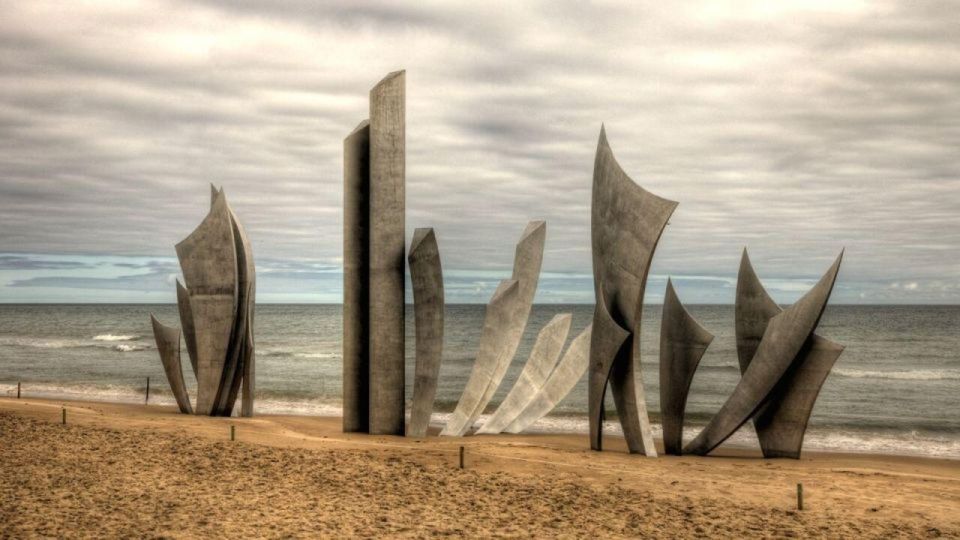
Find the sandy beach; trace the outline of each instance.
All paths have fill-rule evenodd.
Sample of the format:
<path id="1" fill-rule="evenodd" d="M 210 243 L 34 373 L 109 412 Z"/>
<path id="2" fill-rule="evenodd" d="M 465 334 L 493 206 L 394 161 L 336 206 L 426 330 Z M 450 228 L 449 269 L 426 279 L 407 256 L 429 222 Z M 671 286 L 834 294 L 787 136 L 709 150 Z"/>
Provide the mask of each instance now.
<path id="1" fill-rule="evenodd" d="M 583 435 L 515 435 L 415 439 L 341 434 L 339 418 L 268 416 L 248 419 L 183 416 L 168 407 L 0 398 L 0 537 L 331 537 L 358 536 L 659 537 L 737 536 L 758 537 L 948 537 L 960 534 L 960 461 L 867 455 L 806 453 L 801 460 L 764 460 L 751 453 L 725 451 L 718 457 L 665 457 L 653 459 L 625 454 L 621 441 L 610 440 L 609 452 L 590 452 Z M 796 510 L 796 483 L 803 483 L 805 510 Z M 466 469 L 458 469 L 459 446 L 465 446 Z M 62 406 L 67 409 L 67 425 L 61 425 Z M 230 425 L 236 428 L 236 441 L 230 441 Z"/>

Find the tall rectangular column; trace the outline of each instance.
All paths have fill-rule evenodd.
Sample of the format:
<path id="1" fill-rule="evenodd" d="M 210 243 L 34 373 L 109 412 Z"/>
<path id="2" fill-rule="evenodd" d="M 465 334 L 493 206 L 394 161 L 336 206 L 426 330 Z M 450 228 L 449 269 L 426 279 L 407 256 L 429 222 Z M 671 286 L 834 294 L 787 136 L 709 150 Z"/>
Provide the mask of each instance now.
<path id="1" fill-rule="evenodd" d="M 370 91 L 370 231 L 369 254 L 370 265 L 369 286 L 369 433 L 404 435 L 405 379 L 404 313 L 405 237 L 405 71 L 398 71 L 388 75 Z"/>
<path id="2" fill-rule="evenodd" d="M 344 141 L 344 172 L 343 319 L 343 432 L 367 432 L 369 412 L 369 378 L 370 374 L 369 353 L 369 244 L 370 130 L 368 121 L 364 120 Z"/>

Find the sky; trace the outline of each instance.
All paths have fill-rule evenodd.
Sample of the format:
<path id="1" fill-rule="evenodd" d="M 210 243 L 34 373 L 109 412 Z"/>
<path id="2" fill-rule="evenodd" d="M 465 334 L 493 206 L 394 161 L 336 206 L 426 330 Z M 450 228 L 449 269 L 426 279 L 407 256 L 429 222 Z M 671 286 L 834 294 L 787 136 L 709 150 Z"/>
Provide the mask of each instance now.
<path id="1" fill-rule="evenodd" d="M 537 302 L 592 303 L 590 197 L 593 160 L 602 123 L 621 167 L 647 190 L 679 203 L 654 258 L 646 301 L 661 302 L 668 275 L 685 303 L 733 303 L 740 253 L 746 246 L 759 276 L 777 302 L 792 303 L 820 277 L 843 247 L 846 251 L 833 303 L 960 303 L 960 31 L 953 2 L 786 1 L 782 2 L 418 2 L 208 1 L 52 2 L 0 2 L 0 302 L 174 302 L 178 267 L 173 246 L 191 232 L 208 211 L 210 182 L 222 187 L 254 244 L 260 302 L 340 302 L 342 291 L 342 140 L 368 113 L 368 90 L 389 71 L 406 69 L 407 237 L 419 226 L 436 228 L 449 302 L 487 302 L 500 279 L 509 278 L 515 244 L 529 219 L 547 220 L 547 243 Z"/>

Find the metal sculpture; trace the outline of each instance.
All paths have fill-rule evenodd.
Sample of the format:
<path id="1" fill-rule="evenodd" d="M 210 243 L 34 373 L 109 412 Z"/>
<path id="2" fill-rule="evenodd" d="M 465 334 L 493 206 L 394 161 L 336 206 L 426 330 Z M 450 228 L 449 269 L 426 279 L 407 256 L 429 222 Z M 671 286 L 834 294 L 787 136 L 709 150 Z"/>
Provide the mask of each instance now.
<path id="1" fill-rule="evenodd" d="M 224 192 L 211 187 L 212 202 L 209 213 L 197 228 L 185 239 L 176 245 L 185 284 L 177 283 L 178 308 L 192 369 L 197 379 L 196 405 L 192 409 L 196 414 L 227 416 L 232 414 L 238 394 L 242 393 L 241 416 L 253 416 L 255 353 L 253 332 L 255 273 L 252 251 L 244 229 L 226 200 Z M 171 387 L 176 395 L 184 385 L 178 366 L 179 379 L 167 366 L 172 364 L 169 339 L 173 338 L 169 331 L 161 331 L 164 327 L 155 320 L 155 336 Z M 187 397 L 184 389 L 177 402 L 183 412 L 185 408 L 181 401 Z M 179 367 L 179 330 L 177 330 L 177 362 Z"/>
<path id="2" fill-rule="evenodd" d="M 480 416 L 501 382 L 515 354 L 527 322 L 536 290 L 542 261 L 546 230 L 546 224 L 542 221 L 534 221 L 529 223 L 516 247 L 512 279 L 504 283 L 515 283 L 516 293 L 505 294 L 503 282 L 488 306 L 478 351 L 470 377 L 456 408 L 440 434 L 447 436 L 463 436 Z"/>
<path id="3" fill-rule="evenodd" d="M 367 432 L 369 428 L 369 287 L 369 122 L 364 119 L 344 141 L 344 180 L 343 291 L 342 392 L 343 406 L 342 420 L 344 432 Z"/>
<path id="4" fill-rule="evenodd" d="M 408 257 L 413 292 L 416 327 L 416 353 L 415 376 L 409 426 L 408 424 L 406 436 L 421 437 L 426 436 L 433 408 L 442 355 L 444 328 L 444 290 L 441 263 L 435 235 L 432 228 L 419 228 L 415 230 Z"/>
<path id="5" fill-rule="evenodd" d="M 844 349 L 843 346 L 813 333 L 801 349 L 788 372 L 776 387 L 766 403 L 753 418 L 763 455 L 768 458 L 779 457 L 799 458 L 808 421 L 819 392 L 830 371 Z M 751 363 L 770 320 L 782 311 L 763 287 L 752 266 L 746 249 L 744 249 L 739 270 L 736 300 L 736 332 L 738 357 L 741 374 L 745 372 Z"/>
<path id="6" fill-rule="evenodd" d="M 677 204 L 648 192 L 634 182 L 619 166 L 607 141 L 605 130 L 601 128 L 594 168 L 591 219 L 592 246 L 596 304 L 592 334 L 588 394 L 591 449 L 602 450 L 602 426 L 606 389 L 610 385 L 626 442 L 631 453 L 644 453 L 649 456 L 656 455 L 647 413 L 640 369 L 639 342 L 643 298 L 650 264 L 661 234 Z"/>
<path id="7" fill-rule="evenodd" d="M 405 267 L 405 71 L 398 71 L 388 75 L 370 91 L 370 181 L 369 202 L 370 206 L 369 257 L 369 352 L 370 356 L 369 387 L 369 433 L 404 435 L 405 411 L 405 302 L 404 291 Z"/>
<path id="8" fill-rule="evenodd" d="M 193 409 L 184 382 L 181 364 L 180 343 L 180 329 L 175 327 L 169 327 L 162 324 L 151 314 L 151 321 L 154 334 L 163 367 L 180 412 L 186 414 L 193 414 Z"/>
<path id="9" fill-rule="evenodd" d="M 526 429 L 551 411 L 563 400 L 582 378 L 587 369 L 591 339 L 592 325 L 588 325 L 572 342 L 558 364 L 544 384 L 523 410 L 503 431 L 510 433 L 518 433 Z"/>
<path id="10" fill-rule="evenodd" d="M 572 320 L 572 314 L 558 314 L 540 331 L 522 371 L 510 391 L 500 404 L 494 414 L 477 430 L 478 434 L 498 434 L 515 419 L 537 395 L 556 365 L 566 340 Z"/>
<path id="11" fill-rule="evenodd" d="M 770 318 L 762 337 L 740 381 L 731 395 L 704 429 L 684 448 L 683 452 L 704 455 L 711 452 L 758 412 L 770 399 L 778 385 L 784 378 L 811 337 L 821 317 L 834 285 L 843 255 L 842 251 L 834 263 L 817 284 L 792 306 Z"/>
<path id="12" fill-rule="evenodd" d="M 404 275 L 405 271 L 405 71 L 397 71 L 389 74 L 369 92 L 369 122 L 363 122 L 344 141 L 344 355 L 343 430 L 402 435 L 404 431 L 405 409 Z"/>
<path id="13" fill-rule="evenodd" d="M 660 405 L 664 452 L 668 454 L 681 455 L 684 416 L 688 392 L 695 372 L 704 353 L 714 337 L 693 318 L 681 303 L 671 282 L 668 278 L 661 320 L 660 351 Z"/>

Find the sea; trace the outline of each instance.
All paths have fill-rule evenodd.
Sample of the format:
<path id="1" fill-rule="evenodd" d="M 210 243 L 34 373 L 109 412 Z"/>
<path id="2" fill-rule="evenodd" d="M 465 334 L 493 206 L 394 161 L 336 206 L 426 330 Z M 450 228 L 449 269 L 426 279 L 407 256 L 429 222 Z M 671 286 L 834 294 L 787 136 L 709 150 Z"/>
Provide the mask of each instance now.
<path id="1" fill-rule="evenodd" d="M 803 448 L 810 450 L 925 456 L 960 459 L 960 306 L 866 306 L 830 305 L 816 332 L 847 347 L 824 385 L 811 417 Z M 150 404 L 174 404 L 156 349 L 149 320 L 151 312 L 167 325 L 179 325 L 176 305 L 87 304 L 83 305 L 0 305 L 0 396 L 15 397 L 19 381 L 23 397 L 143 403 L 150 378 Z M 265 305 L 256 306 L 256 414 L 340 415 L 342 307 L 338 305 Z M 730 305 L 691 305 L 688 309 L 715 337 L 702 360 L 689 392 L 684 439 L 690 440 L 721 406 L 739 380 L 734 333 L 734 308 Z M 441 426 L 456 404 L 470 374 L 480 336 L 485 305 L 447 305 L 444 349 L 433 422 Z M 556 314 L 571 313 L 574 319 L 567 344 L 592 320 L 592 305 L 534 305 L 519 351 L 480 423 L 491 414 L 515 382 L 539 330 Z M 641 362 L 647 404 L 655 435 L 659 437 L 658 362 L 660 305 L 649 305 L 644 308 L 641 342 Z M 556 409 L 529 429 L 538 432 L 587 433 L 586 376 Z M 407 400 L 412 394 L 414 359 L 413 307 L 407 306 Z M 748 423 L 725 444 L 757 449 L 757 437 Z M 192 393 L 196 385 L 183 346 L 185 378 Z M 619 430 L 613 420 L 604 429 L 612 434 Z"/>

